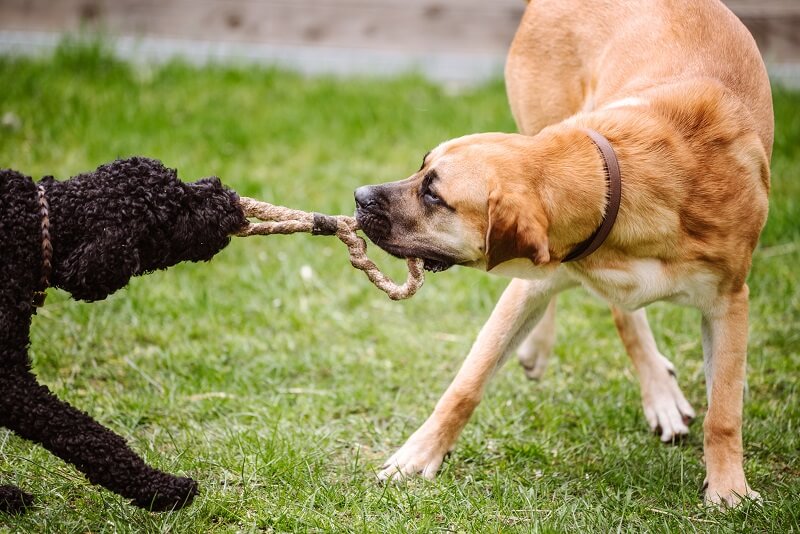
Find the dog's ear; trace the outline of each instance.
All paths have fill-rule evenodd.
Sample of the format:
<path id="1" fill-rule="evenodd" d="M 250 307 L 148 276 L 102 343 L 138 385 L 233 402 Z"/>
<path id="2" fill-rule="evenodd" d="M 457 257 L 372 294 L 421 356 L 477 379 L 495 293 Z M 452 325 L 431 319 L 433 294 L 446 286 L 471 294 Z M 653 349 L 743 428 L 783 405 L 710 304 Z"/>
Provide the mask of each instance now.
<path id="1" fill-rule="evenodd" d="M 487 259 L 487 271 L 506 261 L 517 258 L 529 258 L 536 266 L 548 263 L 550 259 L 547 234 L 547 220 L 542 211 L 542 207 L 535 195 L 509 191 L 505 192 L 499 187 L 493 187 L 488 196 L 488 224 L 485 240 L 485 248 Z"/>

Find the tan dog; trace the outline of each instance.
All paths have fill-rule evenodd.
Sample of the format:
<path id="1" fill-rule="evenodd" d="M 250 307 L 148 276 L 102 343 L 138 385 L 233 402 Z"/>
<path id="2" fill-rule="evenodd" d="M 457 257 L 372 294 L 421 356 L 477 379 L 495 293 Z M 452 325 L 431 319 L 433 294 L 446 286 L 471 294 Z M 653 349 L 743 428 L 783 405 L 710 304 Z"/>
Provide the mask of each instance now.
<path id="1" fill-rule="evenodd" d="M 387 462 L 379 476 L 384 479 L 419 473 L 432 479 L 480 400 L 489 378 L 521 342 L 520 358 L 529 376 L 538 376 L 554 338 L 554 296 L 561 291 L 580 284 L 610 303 L 619 333 L 640 378 L 646 419 L 666 442 L 683 435 L 694 412 L 678 386 L 672 364 L 657 350 L 643 307 L 661 299 L 700 309 L 709 407 L 705 420 L 706 501 L 734 505 L 744 496 L 757 497 L 745 481 L 741 431 L 748 323 L 748 289 L 745 283 L 753 251 L 766 218 L 773 125 L 770 85 L 755 43 L 740 21 L 717 0 L 590 1 L 574 0 L 537 0 L 529 5 L 510 50 L 506 70 L 508 97 L 521 134 L 476 134 L 445 142 L 427 154 L 419 171 L 402 181 L 357 189 L 358 217 L 369 238 L 394 255 L 426 258 L 426 268 L 439 271 L 456 263 L 514 277 L 432 415 Z M 562 264 L 562 259 L 600 225 L 608 206 L 606 171 L 598 148 L 581 128 L 591 128 L 609 139 L 621 166 L 622 198 L 618 217 L 604 245 L 583 260 Z"/>

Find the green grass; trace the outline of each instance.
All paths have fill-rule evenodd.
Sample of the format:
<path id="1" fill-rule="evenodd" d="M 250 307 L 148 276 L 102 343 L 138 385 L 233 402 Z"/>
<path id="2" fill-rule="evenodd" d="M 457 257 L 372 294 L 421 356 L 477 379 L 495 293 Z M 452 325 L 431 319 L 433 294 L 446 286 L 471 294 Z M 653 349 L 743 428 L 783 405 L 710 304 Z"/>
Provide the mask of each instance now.
<path id="1" fill-rule="evenodd" d="M 334 239 L 301 235 L 237 240 L 209 264 L 188 264 L 132 281 L 127 289 L 98 304 L 77 303 L 54 289 L 33 324 L 31 349 L 37 373 L 56 393 L 120 433 L 155 466 L 199 479 L 203 493 L 191 507 L 173 514 L 149 514 L 90 484 L 72 467 L 5 431 L 0 431 L 0 480 L 18 483 L 37 496 L 36 508 L 22 517 L 0 516 L 0 532 L 467 531 L 471 532 L 638 531 L 800 531 L 800 293 L 796 268 L 800 255 L 800 95 L 778 90 L 775 94 L 777 126 L 770 219 L 750 277 L 752 299 L 748 397 L 745 410 L 746 471 L 752 486 L 764 495 L 764 506 L 746 505 L 728 513 L 702 508 L 698 489 L 703 479 L 701 423 L 705 405 L 698 313 L 666 305 L 653 305 L 649 313 L 660 348 L 677 364 L 683 389 L 700 414 L 689 439 L 681 446 L 664 446 L 646 431 L 637 384 L 605 305 L 580 290 L 562 296 L 556 356 L 541 383 L 527 382 L 515 361 L 497 375 L 437 481 L 381 486 L 373 479 L 376 469 L 426 417 L 462 360 L 505 284 L 503 280 L 459 268 L 430 277 L 415 299 L 394 304 L 349 266 L 344 248 Z M 478 131 L 514 129 L 500 81 L 453 96 L 413 75 L 391 80 L 308 78 L 275 70 L 218 66 L 199 69 L 180 64 L 138 69 L 109 59 L 99 48 L 63 48 L 52 58 L 37 60 L 0 59 L 0 164 L 34 175 L 70 176 L 120 156 L 140 154 L 162 159 L 186 180 L 216 174 L 240 193 L 307 210 L 349 214 L 355 186 L 401 178 L 415 171 L 425 150 L 450 137 Z M 393 275 L 401 276 L 405 265 L 372 249 L 372 256 Z M 315 276 L 307 281 L 299 275 L 309 265 Z"/>

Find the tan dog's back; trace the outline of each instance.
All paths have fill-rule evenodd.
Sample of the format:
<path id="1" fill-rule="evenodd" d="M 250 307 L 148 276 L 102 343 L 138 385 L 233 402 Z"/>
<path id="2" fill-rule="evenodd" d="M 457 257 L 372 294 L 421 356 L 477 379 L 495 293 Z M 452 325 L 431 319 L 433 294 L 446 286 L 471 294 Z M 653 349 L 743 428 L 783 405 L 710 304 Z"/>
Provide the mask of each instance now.
<path id="1" fill-rule="evenodd" d="M 724 86 L 751 114 L 752 128 L 758 133 L 768 159 L 771 155 L 773 136 L 773 111 L 768 77 L 754 40 L 742 23 L 719 0 L 533 0 L 528 6 L 510 50 L 506 70 L 507 88 L 512 109 L 521 132 L 530 135 L 577 112 L 588 111 L 640 96 L 656 86 L 706 79 Z M 653 59 L 654 50 L 659 51 L 657 61 Z"/>

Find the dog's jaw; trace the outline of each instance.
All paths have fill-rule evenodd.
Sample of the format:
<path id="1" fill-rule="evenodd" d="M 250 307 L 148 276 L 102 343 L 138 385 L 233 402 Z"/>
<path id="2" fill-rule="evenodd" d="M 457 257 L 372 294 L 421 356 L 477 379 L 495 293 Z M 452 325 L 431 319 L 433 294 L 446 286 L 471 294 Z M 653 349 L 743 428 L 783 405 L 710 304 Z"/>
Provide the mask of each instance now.
<path id="1" fill-rule="evenodd" d="M 448 269 L 455 264 L 442 261 L 423 258 L 423 268 L 428 271 L 433 272 L 442 272 Z"/>
<path id="2" fill-rule="evenodd" d="M 370 240 L 380 247 L 379 242 L 389 235 L 391 228 L 388 219 L 365 209 L 360 208 L 356 210 L 355 217 L 358 224 Z"/>
<path id="3" fill-rule="evenodd" d="M 393 256 L 402 259 L 417 257 L 424 260 L 423 266 L 426 271 L 433 272 L 442 272 L 453 266 L 456 262 L 432 251 L 417 250 L 394 245 L 389 239 L 391 235 L 391 225 L 386 217 L 364 208 L 358 208 L 355 214 L 357 222 L 368 238 L 377 246 Z"/>

